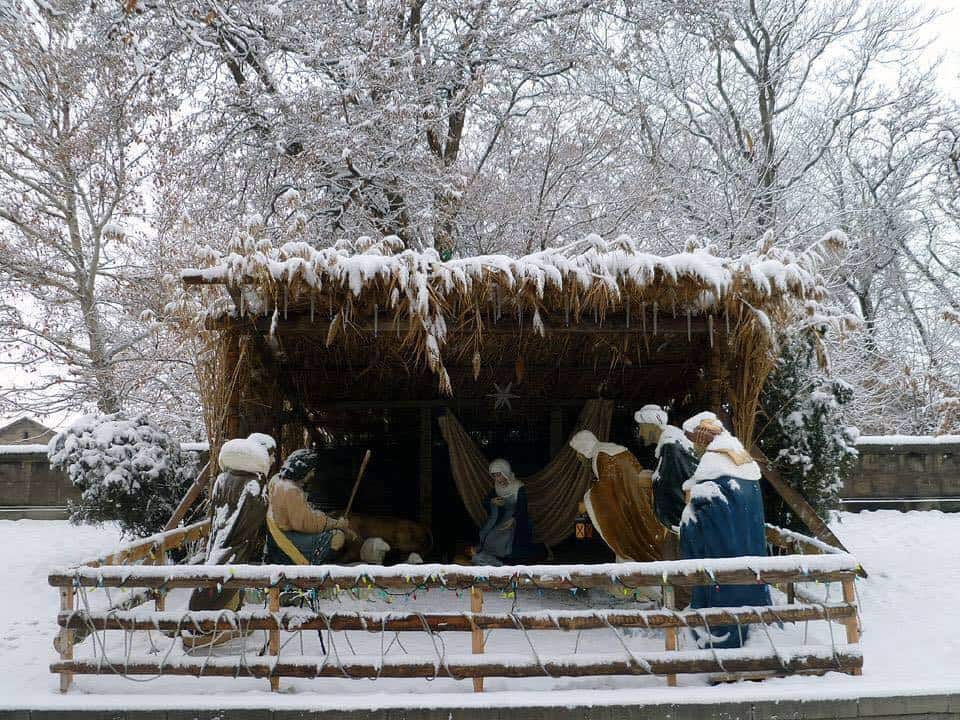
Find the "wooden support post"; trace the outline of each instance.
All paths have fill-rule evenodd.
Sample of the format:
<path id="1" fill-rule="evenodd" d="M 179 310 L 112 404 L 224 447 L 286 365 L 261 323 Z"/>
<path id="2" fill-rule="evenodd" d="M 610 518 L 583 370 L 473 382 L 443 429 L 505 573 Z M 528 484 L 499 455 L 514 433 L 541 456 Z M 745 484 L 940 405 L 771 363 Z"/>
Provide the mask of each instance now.
<path id="1" fill-rule="evenodd" d="M 149 557 L 149 563 L 157 565 L 164 565 L 166 558 L 162 541 L 159 546 L 154 549 Z M 157 588 L 154 594 L 155 610 L 161 612 L 165 610 L 165 590 L 162 588 Z"/>
<path id="2" fill-rule="evenodd" d="M 472 650 L 473 654 L 482 654 L 484 651 L 484 641 L 483 630 L 474 626 L 472 633 Z M 474 613 L 481 613 L 483 609 L 483 595 L 482 591 L 475 587 L 471 587 L 471 611 Z M 475 692 L 483 692 L 484 681 L 483 677 L 477 677 L 473 679 L 473 687 Z"/>
<path id="3" fill-rule="evenodd" d="M 665 631 L 665 651 L 676 651 L 678 648 L 678 632 L 676 628 L 667 628 Z M 669 585 L 662 586 L 663 598 L 663 608 L 675 609 L 675 591 L 673 587 Z M 677 679 L 676 674 L 669 674 L 667 677 L 667 685 L 671 687 L 675 687 L 677 683 Z"/>
<path id="4" fill-rule="evenodd" d="M 233 333 L 228 337 L 225 356 L 224 370 L 228 379 L 228 395 L 225 405 L 225 441 L 240 436 L 240 393 L 238 368 L 241 358 L 240 347 L 240 334 Z M 236 384 L 229 382 L 237 378 Z"/>
<path id="5" fill-rule="evenodd" d="M 269 653 L 272 658 L 276 659 L 279 654 L 280 646 L 280 638 L 279 623 L 276 628 L 269 630 Z M 280 607 L 280 588 L 275 586 L 270 588 L 268 592 L 270 612 L 275 615 L 279 613 Z M 279 676 L 271 675 L 270 680 L 271 692 L 279 692 Z"/>
<path id="6" fill-rule="evenodd" d="M 858 613 L 853 616 L 843 621 L 846 629 L 846 638 L 848 644 L 859 644 L 860 640 L 859 617 Z M 851 578 L 842 581 L 842 588 L 844 601 L 852 605 L 856 604 L 855 580 Z M 862 669 L 858 667 L 851 669 L 851 674 L 856 675 L 862 675 Z"/>
<path id="7" fill-rule="evenodd" d="M 432 410 L 428 407 L 421 407 L 420 412 L 419 472 L 419 521 L 428 528 L 432 526 L 432 496 L 433 492 L 432 449 Z"/>
<path id="8" fill-rule="evenodd" d="M 73 658 L 73 631 L 65 628 L 60 630 L 60 636 L 58 644 L 61 661 L 71 661 Z M 70 587 L 60 587 L 60 603 L 61 613 L 71 613 L 74 609 L 74 590 L 71 585 Z M 66 693 L 71 685 L 73 675 L 69 672 L 60 672 L 60 693 Z"/>

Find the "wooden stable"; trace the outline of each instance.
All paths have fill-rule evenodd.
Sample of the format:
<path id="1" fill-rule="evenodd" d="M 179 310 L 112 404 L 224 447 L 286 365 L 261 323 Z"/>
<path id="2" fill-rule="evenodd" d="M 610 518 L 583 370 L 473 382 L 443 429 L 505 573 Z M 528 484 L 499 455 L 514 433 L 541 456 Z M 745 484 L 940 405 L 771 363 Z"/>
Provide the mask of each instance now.
<path id="1" fill-rule="evenodd" d="M 760 673 L 768 675 L 837 671 L 859 674 L 863 665 L 854 584 L 859 568 L 855 559 L 812 538 L 768 526 L 768 538 L 783 549 L 808 553 L 765 558 L 743 558 L 742 567 L 732 567 L 729 560 L 577 566 L 478 568 L 429 565 L 379 569 L 330 566 L 174 566 L 154 564 L 162 553 L 205 534 L 210 524 L 200 523 L 132 544 L 117 553 L 51 573 L 48 582 L 60 592 L 59 635 L 60 660 L 49 668 L 61 678 L 61 691 L 67 691 L 75 675 L 92 674 L 253 677 L 268 679 L 272 690 L 278 690 L 281 677 L 408 678 L 472 678 L 475 691 L 482 691 L 484 677 L 663 675 L 671 686 L 681 673 Z M 472 655 L 400 656 L 306 656 L 281 652 L 281 633 L 301 633 L 305 631 L 389 633 L 401 632 L 472 633 Z M 846 643 L 746 651 L 719 650 L 677 651 L 676 633 L 682 629 L 731 623 L 760 625 L 815 620 L 840 623 L 846 633 Z M 453 590 L 469 595 L 470 612 L 342 612 L 279 607 L 282 586 L 318 591 L 334 589 Z M 487 652 L 482 633 L 494 629 L 527 632 L 556 630 L 567 632 L 607 628 L 619 636 L 624 628 L 664 629 L 664 653 L 636 653 L 623 644 L 619 651 L 583 654 L 504 654 Z M 105 632 L 160 632 L 174 636 L 184 629 L 206 631 L 238 629 L 264 632 L 268 638 L 264 657 L 232 656 L 106 656 Z M 483 594 L 529 590 L 626 589 L 652 585 L 660 587 L 666 600 L 664 609 L 600 611 L 592 610 L 484 613 Z M 673 609 L 669 600 L 674 588 L 716 583 L 752 583 L 757 581 L 786 588 L 788 604 L 751 608 Z M 163 597 L 170 588 L 216 587 L 261 588 L 267 592 L 267 607 L 249 610 L 202 612 L 164 610 Z M 135 603 L 104 611 L 87 611 L 88 598 L 79 604 L 77 595 L 109 588 L 126 588 L 142 604 L 154 600 L 154 610 L 134 609 Z M 840 583 L 844 601 L 828 601 L 796 586 L 802 583 Z M 73 659 L 74 637 L 100 633 L 92 658 Z"/>
<path id="2" fill-rule="evenodd" d="M 183 284 L 195 288 L 195 304 L 184 306 L 185 325 L 207 342 L 200 362 L 213 369 L 204 393 L 212 459 L 224 439 L 263 431 L 279 439 L 281 458 L 307 441 L 326 454 L 324 478 L 311 499 L 325 509 L 341 510 L 366 448 L 374 454 L 356 505 L 358 512 L 416 520 L 433 530 L 435 558 L 450 561 L 473 523 L 458 496 L 438 419 L 451 412 L 488 457 L 507 456 L 520 477 L 537 471 L 564 449 L 586 402 L 601 399 L 612 407 L 607 439 L 634 448 L 632 413 L 644 403 L 668 406 L 674 420 L 711 409 L 750 447 L 760 390 L 775 361 L 773 333 L 823 296 L 814 252 L 798 257 L 771 252 L 727 260 L 700 251 L 659 258 L 639 252 L 628 238 L 607 244 L 594 237 L 580 245 L 519 258 L 493 256 L 441 262 L 433 252 L 402 249 L 393 238 L 363 239 L 318 250 L 297 242 L 277 248 L 247 244 L 206 268 L 184 271 Z M 568 507 L 571 534 L 575 507 Z"/>

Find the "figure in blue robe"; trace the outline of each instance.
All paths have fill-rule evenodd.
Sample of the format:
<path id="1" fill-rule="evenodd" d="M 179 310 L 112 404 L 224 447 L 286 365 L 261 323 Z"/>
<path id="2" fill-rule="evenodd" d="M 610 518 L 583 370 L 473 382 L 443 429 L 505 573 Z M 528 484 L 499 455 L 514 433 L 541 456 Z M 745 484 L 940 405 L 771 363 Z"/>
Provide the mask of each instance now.
<path id="1" fill-rule="evenodd" d="M 685 504 L 684 485 L 695 472 L 698 462 L 691 443 L 685 437 L 680 429 L 672 426 L 666 426 L 663 430 L 656 448 L 657 465 L 652 478 L 654 502 L 654 510 L 658 520 L 666 527 L 673 528 L 679 526 Z"/>
<path id="2" fill-rule="evenodd" d="M 767 555 L 762 495 L 759 483 L 761 475 L 760 469 L 736 438 L 724 432 L 708 445 L 694 475 L 684 485 L 691 497 L 683 510 L 680 527 L 681 557 L 685 559 L 721 558 Z M 699 586 L 693 588 L 691 607 L 696 608 L 770 605 L 769 586 L 765 584 Z M 694 631 L 700 647 L 729 648 L 741 647 L 748 637 L 749 625 L 710 626 L 709 631 Z"/>
<path id="3" fill-rule="evenodd" d="M 698 462 L 692 443 L 680 428 L 669 425 L 667 411 L 659 405 L 649 404 L 644 406 L 634 414 L 640 441 L 645 447 L 653 448 L 653 464 L 652 487 L 654 512 L 658 521 L 673 532 L 679 525 L 683 509 L 686 504 L 683 485 L 695 472 Z"/>
<path id="4" fill-rule="evenodd" d="M 494 481 L 494 489 L 485 497 L 484 504 L 489 515 L 479 532 L 479 541 L 472 558 L 473 564 L 499 566 L 506 564 L 522 564 L 534 561 L 537 553 L 533 538 L 533 530 L 529 515 L 526 488 L 514 475 L 508 462 L 499 458 L 490 464 L 490 473 Z"/>

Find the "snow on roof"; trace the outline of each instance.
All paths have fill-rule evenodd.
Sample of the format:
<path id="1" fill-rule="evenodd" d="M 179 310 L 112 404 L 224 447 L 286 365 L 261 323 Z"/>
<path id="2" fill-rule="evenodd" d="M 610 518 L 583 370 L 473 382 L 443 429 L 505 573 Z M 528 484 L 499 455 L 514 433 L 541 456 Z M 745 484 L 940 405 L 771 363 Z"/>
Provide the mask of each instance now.
<path id="1" fill-rule="evenodd" d="M 935 435 L 903 435 L 894 434 L 890 435 L 861 435 L 855 443 L 859 446 L 870 446 L 925 445 L 952 444 L 960 444 L 960 435 L 953 434 Z"/>
<path id="2" fill-rule="evenodd" d="M 0 445 L 0 455 L 11 455 L 34 454 L 41 453 L 46 455 L 48 446 L 45 442 L 44 444 L 12 444 Z"/>
<path id="3" fill-rule="evenodd" d="M 778 249 L 749 253 L 737 258 L 724 258 L 703 250 L 659 256 L 637 250 L 634 241 L 625 235 L 610 243 L 593 234 L 579 241 L 557 248 L 551 248 L 519 257 L 498 254 L 471 256 L 442 261 L 434 249 L 405 249 L 400 239 L 390 235 L 380 239 L 364 237 L 319 249 L 301 241 L 275 246 L 264 239 L 224 255 L 210 253 L 210 267 L 184 270 L 180 276 L 188 284 L 254 285 L 271 289 L 285 285 L 293 289 L 347 289 L 355 298 L 378 285 L 398 290 L 410 307 L 426 315 L 430 308 L 432 294 L 469 294 L 493 281 L 501 290 L 514 293 L 529 292 L 541 300 L 549 291 L 587 291 L 603 285 L 615 301 L 621 301 L 621 293 L 642 294 L 655 286 L 685 285 L 701 311 L 719 307 L 730 294 L 749 295 L 757 301 L 789 294 L 804 298 L 823 296 L 823 287 L 817 272 L 825 257 L 821 252 L 795 253 Z"/>
<path id="4" fill-rule="evenodd" d="M 632 238 L 623 235 L 610 242 L 591 234 L 573 243 L 516 257 L 496 253 L 442 260 L 435 249 L 411 250 L 396 236 L 339 241 L 329 247 L 317 248 L 301 240 L 278 245 L 246 235 L 225 255 L 206 249 L 207 267 L 184 270 L 180 276 L 185 285 L 226 285 L 230 293 L 206 290 L 199 298 L 179 294 L 167 310 L 203 327 L 216 319 L 272 316 L 270 333 L 274 333 L 289 309 L 314 319 L 315 309 L 327 317 L 326 346 L 366 328 L 377 334 L 378 324 L 406 318 L 409 322 L 401 343 L 414 362 L 426 364 L 437 376 L 442 394 L 454 393 L 443 357 L 448 327 L 474 336 L 477 366 L 486 318 L 497 319 L 505 312 L 516 316 L 519 327 L 526 323 L 542 338 L 551 333 L 544 320 L 576 326 L 589 316 L 601 325 L 609 315 L 620 315 L 626 326 L 646 326 L 649 316 L 655 335 L 658 313 L 686 314 L 689 329 L 691 315 L 705 316 L 713 341 L 714 315 L 723 314 L 722 324 L 756 328 L 761 337 L 770 337 L 776 325 L 802 318 L 807 325 L 825 326 L 841 320 L 821 311 L 820 302 L 828 295 L 819 268 L 838 258 L 836 233 L 831 233 L 801 254 L 775 247 L 731 258 L 718 256 L 705 248 L 663 256 L 640 251 Z M 763 353 L 762 340 L 752 351 Z"/>

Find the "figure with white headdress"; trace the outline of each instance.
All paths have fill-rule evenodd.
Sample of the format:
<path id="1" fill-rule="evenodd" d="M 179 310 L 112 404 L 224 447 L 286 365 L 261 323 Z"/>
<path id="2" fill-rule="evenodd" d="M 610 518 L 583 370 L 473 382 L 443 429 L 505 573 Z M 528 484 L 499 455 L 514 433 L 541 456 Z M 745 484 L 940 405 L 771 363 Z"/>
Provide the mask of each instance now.
<path id="1" fill-rule="evenodd" d="M 693 449 L 693 445 L 680 428 L 669 425 L 666 411 L 658 405 L 646 405 L 634 414 L 641 442 L 655 446 L 656 467 L 652 476 L 652 483 L 655 514 L 660 523 L 669 529 L 678 528 L 685 503 L 683 485 L 694 473 L 698 461 Z"/>
<path id="2" fill-rule="evenodd" d="M 205 563 L 209 565 L 224 564 L 245 564 L 261 562 L 265 542 L 267 505 L 266 492 L 266 476 L 270 468 L 269 453 L 262 443 L 255 440 L 238 438 L 225 442 L 218 455 L 218 464 L 221 471 L 214 482 L 210 498 L 212 511 L 210 532 L 207 545 Z M 189 603 L 190 610 L 203 610 L 238 609 L 242 602 L 243 590 L 220 588 L 198 588 L 192 593 Z"/>
<path id="3" fill-rule="evenodd" d="M 489 473 L 493 482 L 493 488 L 483 501 L 488 513 L 486 521 L 480 529 L 478 546 L 472 549 L 472 562 L 476 565 L 500 565 L 530 562 L 534 559 L 535 550 L 532 525 L 530 521 L 526 487 L 516 477 L 508 461 L 504 459 L 497 459 L 489 464 Z"/>
<path id="4" fill-rule="evenodd" d="M 681 558 L 689 559 L 766 556 L 766 545 L 763 503 L 760 485 L 761 470 L 739 440 L 727 431 L 713 413 L 701 413 L 684 423 L 683 428 L 696 450 L 702 453 L 697 469 L 683 487 L 690 497 L 681 516 L 680 533 Z M 769 587 L 765 584 L 697 586 L 693 589 L 691 608 L 750 606 L 770 605 Z M 746 641 L 749 625 L 714 626 L 694 633 L 700 647 L 739 648 Z"/>
<path id="5" fill-rule="evenodd" d="M 652 474 L 643 468 L 634 455 L 625 447 L 612 443 L 600 442 L 592 432 L 583 429 L 572 437 L 569 444 L 582 460 L 591 467 L 594 479 L 583 499 L 592 522 L 605 542 L 614 552 L 618 559 L 641 562 L 663 559 L 665 542 L 670 532 L 656 518 L 653 505 Z"/>

